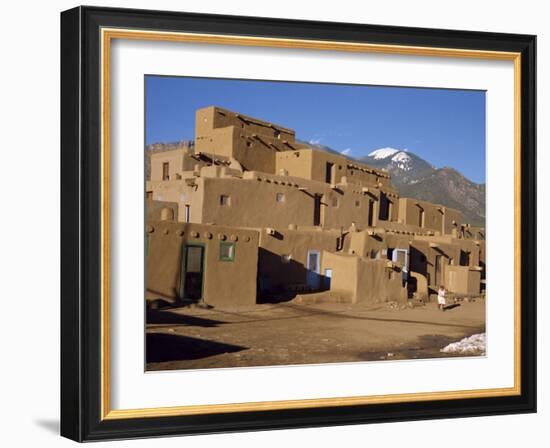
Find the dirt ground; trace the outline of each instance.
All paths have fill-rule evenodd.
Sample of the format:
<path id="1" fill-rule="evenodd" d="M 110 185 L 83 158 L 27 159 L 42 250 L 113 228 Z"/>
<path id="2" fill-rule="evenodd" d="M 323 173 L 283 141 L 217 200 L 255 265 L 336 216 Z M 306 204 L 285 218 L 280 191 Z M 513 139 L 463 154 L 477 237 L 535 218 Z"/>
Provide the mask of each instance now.
<path id="1" fill-rule="evenodd" d="M 208 309 L 196 307 L 183 307 L 148 311 L 146 332 L 147 370 L 194 369 L 278 365 L 426 358 L 451 356 L 440 352 L 442 348 L 465 337 L 485 331 L 485 300 L 478 299 L 441 312 L 434 302 L 414 308 L 398 309 L 385 304 L 374 306 L 329 303 L 308 305 L 291 302 L 261 305 L 239 310 Z"/>

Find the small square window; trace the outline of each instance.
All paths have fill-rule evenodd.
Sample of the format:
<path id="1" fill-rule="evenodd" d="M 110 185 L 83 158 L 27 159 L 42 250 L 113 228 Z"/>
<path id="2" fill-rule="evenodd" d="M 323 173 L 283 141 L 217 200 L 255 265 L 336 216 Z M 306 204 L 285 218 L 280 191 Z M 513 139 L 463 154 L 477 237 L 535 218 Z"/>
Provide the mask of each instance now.
<path id="1" fill-rule="evenodd" d="M 228 195 L 220 195 L 220 206 L 229 206 L 231 205 L 230 196 Z"/>
<path id="2" fill-rule="evenodd" d="M 221 242 L 220 245 L 220 258 L 219 256 L 220 261 L 234 261 L 235 257 L 235 243 L 227 242 Z"/>
<path id="3" fill-rule="evenodd" d="M 360 201 L 356 200 L 355 202 L 355 206 L 358 207 L 360 206 Z"/>
<path id="4" fill-rule="evenodd" d="M 285 202 L 285 197 L 284 193 L 276 193 L 276 202 L 281 203 Z"/>

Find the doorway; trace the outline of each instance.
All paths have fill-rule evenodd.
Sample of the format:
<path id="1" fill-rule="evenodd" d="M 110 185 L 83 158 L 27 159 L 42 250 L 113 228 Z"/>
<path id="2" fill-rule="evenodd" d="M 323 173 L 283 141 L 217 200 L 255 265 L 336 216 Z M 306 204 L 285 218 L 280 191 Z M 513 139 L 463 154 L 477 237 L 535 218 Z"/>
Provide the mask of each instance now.
<path id="1" fill-rule="evenodd" d="M 314 194 L 314 208 L 313 225 L 316 226 L 320 226 L 321 224 L 321 208 L 322 196 L 318 194 Z"/>
<path id="2" fill-rule="evenodd" d="M 325 182 L 329 184 L 334 184 L 335 182 L 335 167 L 334 163 L 327 162 L 326 164 L 325 175 Z"/>
<path id="3" fill-rule="evenodd" d="M 320 252 L 317 250 L 310 250 L 307 254 L 307 277 L 306 279 L 308 287 L 313 290 L 320 290 L 320 282 L 321 278 L 320 273 Z"/>
<path id="4" fill-rule="evenodd" d="M 202 300 L 203 288 L 204 264 L 204 246 L 200 245 L 184 245 L 182 255 L 181 275 L 180 298 L 186 300 L 196 302 Z"/>

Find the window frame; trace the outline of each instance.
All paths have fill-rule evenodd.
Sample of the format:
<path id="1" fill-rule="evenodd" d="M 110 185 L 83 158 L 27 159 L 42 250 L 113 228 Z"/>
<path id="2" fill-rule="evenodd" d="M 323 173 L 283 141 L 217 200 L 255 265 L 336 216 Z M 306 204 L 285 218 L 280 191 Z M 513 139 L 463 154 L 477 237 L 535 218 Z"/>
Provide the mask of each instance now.
<path id="1" fill-rule="evenodd" d="M 219 261 L 227 262 L 231 262 L 235 261 L 236 251 L 236 242 L 221 241 L 219 247 Z M 224 256 L 221 249 L 225 247 L 229 247 L 232 248 L 230 255 L 231 256 Z"/>

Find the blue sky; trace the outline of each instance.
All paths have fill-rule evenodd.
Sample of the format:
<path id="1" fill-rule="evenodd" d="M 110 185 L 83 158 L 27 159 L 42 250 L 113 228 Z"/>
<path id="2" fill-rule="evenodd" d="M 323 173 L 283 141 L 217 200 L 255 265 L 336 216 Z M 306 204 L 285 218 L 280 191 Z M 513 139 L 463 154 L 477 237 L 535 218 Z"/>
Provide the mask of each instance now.
<path id="1" fill-rule="evenodd" d="M 275 82 L 176 77 L 146 76 L 146 144 L 193 139 L 195 110 L 206 106 L 215 105 L 295 129 L 297 138 L 326 145 L 353 157 L 361 157 L 379 148 L 388 147 L 414 152 L 436 167 L 451 166 L 475 182 L 485 182 L 485 92 L 456 90 L 307 83 Z"/>

